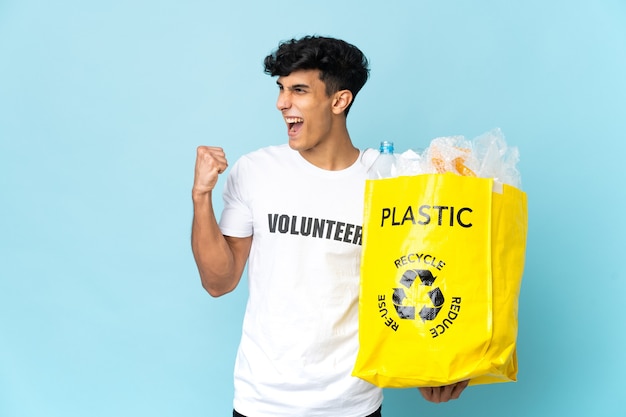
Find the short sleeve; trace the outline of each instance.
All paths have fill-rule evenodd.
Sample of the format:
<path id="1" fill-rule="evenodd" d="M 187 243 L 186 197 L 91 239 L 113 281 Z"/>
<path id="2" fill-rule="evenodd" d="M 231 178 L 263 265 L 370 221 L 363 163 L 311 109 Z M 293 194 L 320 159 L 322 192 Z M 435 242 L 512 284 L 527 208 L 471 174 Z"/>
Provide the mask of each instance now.
<path id="1" fill-rule="evenodd" d="M 252 178 L 249 172 L 248 162 L 244 157 L 237 161 L 228 174 L 226 183 L 223 190 L 224 207 L 221 216 L 219 225 L 223 235 L 235 237 L 247 237 L 253 235 L 253 217 L 249 202 L 250 198 L 248 191 L 251 187 L 248 183 Z"/>

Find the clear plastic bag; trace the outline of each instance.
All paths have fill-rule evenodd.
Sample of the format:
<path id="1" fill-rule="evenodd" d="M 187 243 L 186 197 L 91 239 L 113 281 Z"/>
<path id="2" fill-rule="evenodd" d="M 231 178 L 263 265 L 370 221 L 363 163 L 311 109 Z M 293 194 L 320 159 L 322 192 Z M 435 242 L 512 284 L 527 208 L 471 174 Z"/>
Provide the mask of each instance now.
<path id="1" fill-rule="evenodd" d="M 488 178 L 493 178 L 496 184 L 508 184 L 521 190 L 521 176 L 517 168 L 519 160 L 519 151 L 517 147 L 508 146 L 500 129 L 494 129 L 469 141 L 463 136 L 452 136 L 435 138 L 425 150 L 421 152 L 409 150 L 400 155 L 399 162 L 399 175 L 413 175 L 450 172 L 458 175 Z"/>

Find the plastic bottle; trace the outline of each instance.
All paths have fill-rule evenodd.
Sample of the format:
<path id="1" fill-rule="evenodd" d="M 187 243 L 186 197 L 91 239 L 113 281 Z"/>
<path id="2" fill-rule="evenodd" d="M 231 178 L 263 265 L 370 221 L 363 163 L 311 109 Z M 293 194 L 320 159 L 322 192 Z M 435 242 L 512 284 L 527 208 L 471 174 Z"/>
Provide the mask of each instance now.
<path id="1" fill-rule="evenodd" d="M 397 176 L 397 159 L 394 153 L 394 146 L 393 142 L 387 141 L 382 141 L 380 145 L 380 153 L 368 171 L 368 175 L 370 179 L 375 179 L 388 178 Z"/>

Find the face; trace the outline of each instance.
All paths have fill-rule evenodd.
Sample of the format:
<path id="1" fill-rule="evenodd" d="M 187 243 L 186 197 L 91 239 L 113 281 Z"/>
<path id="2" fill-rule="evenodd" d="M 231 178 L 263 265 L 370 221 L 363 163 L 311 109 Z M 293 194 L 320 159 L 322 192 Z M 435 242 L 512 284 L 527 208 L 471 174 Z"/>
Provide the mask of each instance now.
<path id="1" fill-rule="evenodd" d="M 334 99 L 333 95 L 327 96 L 325 83 L 319 79 L 319 70 L 298 70 L 286 76 L 279 77 L 277 81 L 279 88 L 279 94 L 277 102 L 277 108 L 282 114 L 287 126 L 290 147 L 295 150 L 306 151 L 324 144 L 331 138 L 337 116 L 333 111 L 333 105 Z"/>

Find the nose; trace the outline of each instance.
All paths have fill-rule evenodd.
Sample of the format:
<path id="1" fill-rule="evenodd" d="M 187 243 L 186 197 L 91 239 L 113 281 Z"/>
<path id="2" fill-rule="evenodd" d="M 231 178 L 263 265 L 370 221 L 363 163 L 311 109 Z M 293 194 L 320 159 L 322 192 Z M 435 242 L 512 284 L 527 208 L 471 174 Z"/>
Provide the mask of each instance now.
<path id="1" fill-rule="evenodd" d="M 283 90 L 279 92 L 278 98 L 276 104 L 277 109 L 282 112 L 283 111 L 290 108 L 291 104 L 290 100 L 286 91 Z"/>

